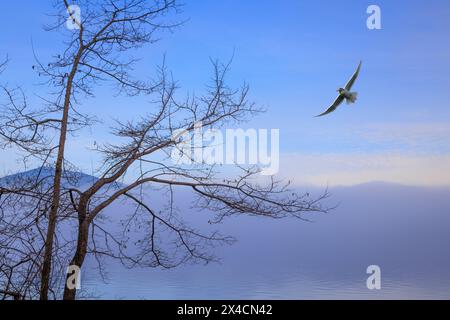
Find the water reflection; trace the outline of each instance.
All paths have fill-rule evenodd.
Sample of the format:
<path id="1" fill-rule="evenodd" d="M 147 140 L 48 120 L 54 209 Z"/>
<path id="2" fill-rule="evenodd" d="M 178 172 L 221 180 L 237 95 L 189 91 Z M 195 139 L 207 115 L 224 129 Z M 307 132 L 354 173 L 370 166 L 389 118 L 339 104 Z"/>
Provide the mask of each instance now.
<path id="1" fill-rule="evenodd" d="M 242 218 L 231 219 L 220 227 L 223 232 L 234 235 L 240 241 L 233 246 L 217 248 L 217 253 L 222 259 L 222 264 L 190 265 L 171 270 L 145 269 L 127 270 L 112 262 L 108 267 L 109 279 L 107 283 L 101 282 L 97 274 L 85 270 L 83 278 L 84 289 L 89 289 L 104 298 L 157 299 L 396 299 L 450 299 L 450 255 L 447 248 L 450 243 L 450 188 L 414 188 L 380 184 L 370 184 L 348 188 L 337 188 L 333 190 L 333 198 L 342 203 L 333 213 L 315 218 L 313 223 L 306 223 L 294 220 L 275 221 L 266 219 Z M 380 265 L 382 273 L 382 290 L 368 290 L 366 286 L 366 267 L 372 264 Z"/>

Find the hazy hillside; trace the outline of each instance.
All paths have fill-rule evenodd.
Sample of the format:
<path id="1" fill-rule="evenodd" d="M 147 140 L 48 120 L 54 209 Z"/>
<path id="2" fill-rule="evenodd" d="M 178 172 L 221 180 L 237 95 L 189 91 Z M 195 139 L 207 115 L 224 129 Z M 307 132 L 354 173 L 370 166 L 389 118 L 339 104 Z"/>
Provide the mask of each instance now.
<path id="1" fill-rule="evenodd" d="M 223 234 L 234 236 L 238 241 L 235 245 L 218 247 L 214 251 L 222 260 L 222 264 L 183 266 L 172 270 L 146 269 L 129 270 L 109 260 L 106 265 L 110 280 L 105 284 L 100 280 L 93 261 L 88 261 L 83 276 L 85 288 L 107 298 L 125 297 L 130 298 L 312 298 L 320 297 L 333 298 L 393 298 L 400 297 L 423 298 L 449 298 L 450 278 L 450 257 L 447 252 L 450 241 L 450 187 L 414 187 L 378 182 L 348 187 L 335 187 L 330 189 L 331 196 L 325 203 L 337 207 L 328 214 L 309 214 L 310 223 L 294 219 L 275 220 L 264 218 L 240 216 L 227 219 L 220 225 L 210 225 L 211 213 L 190 208 L 194 197 L 188 190 L 178 188 L 175 192 L 175 201 L 179 218 L 201 230 L 218 230 Z M 121 220 L 135 211 L 127 201 L 118 201 L 101 214 L 104 226 L 114 233 L 122 232 Z M 377 292 L 368 291 L 365 286 L 366 268 L 374 263 L 382 268 L 384 290 Z M 164 210 L 169 195 L 158 190 L 144 189 L 146 203 L 156 210 Z M 95 181 L 95 177 L 75 172 L 80 184 Z M 35 169 L 21 174 L 22 178 L 36 178 L 38 173 Z M 18 176 L 14 175 L 0 179 L 0 183 L 8 182 Z M 45 177 L 54 175 L 49 168 L 39 174 Z M 322 189 L 309 188 L 312 194 L 321 194 Z"/>

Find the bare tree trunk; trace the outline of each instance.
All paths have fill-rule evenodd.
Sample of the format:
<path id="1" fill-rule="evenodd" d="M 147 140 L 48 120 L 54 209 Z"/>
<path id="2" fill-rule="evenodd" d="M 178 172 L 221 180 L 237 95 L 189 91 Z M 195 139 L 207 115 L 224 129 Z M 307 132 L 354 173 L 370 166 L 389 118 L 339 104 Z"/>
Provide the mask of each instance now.
<path id="1" fill-rule="evenodd" d="M 60 203 L 61 181 L 63 166 L 65 147 L 68 125 L 69 114 L 72 91 L 73 80 L 76 74 L 80 58 L 84 48 L 81 46 L 75 58 L 71 72 L 68 78 L 65 94 L 63 113 L 61 124 L 60 134 L 57 159 L 56 159 L 52 201 L 48 224 L 45 246 L 43 263 L 41 277 L 41 281 L 40 300 L 48 300 L 48 295 L 50 280 L 52 263 L 53 245 L 55 230 L 56 229 L 57 215 Z"/>
<path id="2" fill-rule="evenodd" d="M 81 269 L 83 263 L 86 256 L 88 243 L 89 223 L 88 219 L 84 218 L 85 219 L 80 220 L 80 224 L 78 232 L 78 238 L 76 251 L 71 261 L 70 266 L 76 266 Z M 67 275 L 66 280 L 63 297 L 64 300 L 75 300 L 76 296 L 76 288 L 71 289 L 67 285 L 69 279 L 69 275 Z M 85 217 L 87 215 L 83 214 L 81 215 Z"/>

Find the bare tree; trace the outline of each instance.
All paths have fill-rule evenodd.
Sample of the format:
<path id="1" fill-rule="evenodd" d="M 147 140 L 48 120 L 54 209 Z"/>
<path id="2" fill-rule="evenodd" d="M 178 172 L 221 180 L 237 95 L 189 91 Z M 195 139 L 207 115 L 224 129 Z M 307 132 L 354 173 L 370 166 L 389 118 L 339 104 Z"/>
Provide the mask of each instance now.
<path id="1" fill-rule="evenodd" d="M 46 206 L 50 203 L 51 197 L 49 190 L 50 182 L 48 178 L 40 177 L 36 179 L 19 176 L 3 177 L 0 189 L 0 284 L 2 289 L 3 299 L 10 297 L 17 299 L 36 298 L 39 291 L 39 280 L 42 251 L 44 247 L 46 222 L 45 218 Z"/>
<path id="2" fill-rule="evenodd" d="M 294 217 L 305 220 L 304 213 L 326 211 L 319 203 L 327 194 L 314 198 L 291 191 L 288 184 L 273 179 L 261 184 L 255 176 L 261 171 L 255 166 L 239 167 L 240 172 L 231 179 L 224 176 L 220 166 L 203 163 L 187 166 L 171 164 L 170 155 L 179 142 L 177 132 L 193 135 L 197 123 L 201 122 L 204 128 L 219 128 L 246 120 L 263 111 L 248 101 L 248 85 L 233 89 L 226 85 L 225 79 L 229 66 L 213 62 L 213 80 L 203 96 L 192 95 L 180 100 L 177 86 L 162 65 L 152 81 L 135 80 L 131 75 L 135 61 L 123 52 L 156 41 L 158 32 L 175 28 L 180 23 L 169 21 L 178 8 L 174 1 L 125 0 L 121 1 L 77 1 L 83 12 L 81 21 L 72 15 L 68 1 L 57 1 L 57 23 L 47 30 L 61 30 L 66 22 L 68 11 L 77 27 L 75 32 L 62 31 L 68 35 L 65 50 L 48 63 L 37 62 L 33 67 L 53 90 L 50 98 L 44 100 L 44 108 L 30 108 L 21 88 L 3 88 L 6 99 L 0 119 L 0 134 L 5 146 L 14 146 L 22 151 L 25 158 L 32 157 L 41 161 L 40 173 L 29 179 L 12 179 L 0 187 L 1 204 L 0 235 L 2 241 L 0 259 L 1 284 L 3 297 L 49 299 L 49 293 L 58 298 L 57 290 L 67 265 L 82 267 L 87 255 L 92 253 L 102 269 L 102 258 L 107 257 L 119 260 L 129 267 L 142 266 L 171 268 L 187 261 L 214 261 L 208 247 L 221 243 L 229 243 L 233 240 L 216 232 L 202 233 L 184 222 L 175 205 L 177 193 L 186 188 L 196 197 L 192 207 L 214 213 L 211 223 L 218 223 L 228 216 L 245 214 L 273 218 Z M 70 161 L 65 155 L 68 133 L 92 125 L 95 117 L 78 112 L 81 98 L 93 96 L 93 90 L 101 81 L 110 81 L 118 86 L 118 92 L 128 96 L 145 95 L 153 98 L 153 113 L 133 122 L 117 123 L 112 135 L 124 143 L 99 145 L 93 151 L 104 156 L 95 174 L 100 177 L 82 188 L 75 181 L 67 183 L 71 178 Z M 123 231 L 119 234 L 110 231 L 103 221 L 111 205 L 117 201 L 125 201 L 134 206 L 129 215 L 122 217 Z M 162 193 L 167 197 L 168 205 L 159 211 L 150 201 L 152 194 Z M 77 292 L 68 286 L 66 280 L 63 299 L 75 299 Z M 68 225 L 76 235 L 73 241 L 63 235 Z M 134 227 L 141 230 L 132 238 L 128 232 Z"/>
<path id="3" fill-rule="evenodd" d="M 240 168 L 241 173 L 231 179 L 221 177 L 219 168 L 210 164 L 200 163 L 194 166 L 169 165 L 171 150 L 177 146 L 177 131 L 193 135 L 197 123 L 201 122 L 204 128 L 220 128 L 231 123 L 244 120 L 261 110 L 247 100 L 248 86 L 244 86 L 236 90 L 226 87 L 225 78 L 228 67 L 214 64 L 214 80 L 205 96 L 194 96 L 180 102 L 176 98 L 176 85 L 161 71 L 161 84 L 158 90 L 158 105 L 156 113 L 135 122 L 119 124 L 114 132 L 117 137 L 125 138 L 129 141 L 119 145 L 110 144 L 97 149 L 103 154 L 102 172 L 99 179 L 84 191 L 75 190 L 74 205 L 77 209 L 79 222 L 77 249 L 70 264 L 81 267 L 88 252 L 98 256 L 105 255 L 127 261 L 134 265 L 172 267 L 188 260 L 210 261 L 214 258 L 202 250 L 205 243 L 228 242 L 232 240 L 217 233 L 203 234 L 186 226 L 173 216 L 174 188 L 188 188 L 198 197 L 194 207 L 207 210 L 215 213 L 215 218 L 210 222 L 217 223 L 227 216 L 243 214 L 274 218 L 295 217 L 302 219 L 305 212 L 317 212 L 325 210 L 318 203 L 325 195 L 315 200 L 306 195 L 300 195 L 288 189 L 288 185 L 271 178 L 268 184 L 260 185 L 253 180 L 260 171 L 258 167 Z M 142 218 L 137 212 L 145 214 L 148 228 L 146 236 L 139 244 L 140 252 L 132 257 L 126 253 L 127 241 L 117 239 L 100 228 L 96 229 L 96 218 L 115 201 L 123 197 L 135 202 L 138 211 L 126 222 L 127 226 Z M 141 188 L 146 185 L 166 188 L 169 195 L 170 202 L 165 215 L 152 208 L 147 202 L 150 197 L 147 190 Z M 178 254 L 164 252 L 164 247 L 158 246 L 157 233 L 160 228 L 173 234 Z M 95 244 L 96 235 L 94 231 L 100 232 L 118 246 L 104 248 L 100 250 L 96 248 L 89 249 L 89 235 L 92 234 L 91 243 Z M 102 191 L 122 180 L 125 175 L 134 168 L 139 171 L 139 175 L 129 183 L 111 192 Z M 75 299 L 75 290 L 65 287 L 64 299 Z"/>
<path id="4" fill-rule="evenodd" d="M 60 88 L 57 94 L 57 105 L 61 110 L 62 116 L 60 122 L 59 139 L 55 164 L 55 169 L 52 204 L 50 210 L 49 220 L 42 272 L 41 299 L 47 299 L 49 287 L 54 236 L 61 194 L 61 182 L 66 142 L 70 118 L 70 110 L 74 108 L 78 94 L 92 95 L 91 87 L 102 80 L 112 80 L 116 82 L 121 90 L 130 95 L 153 92 L 154 84 L 133 80 L 129 73 L 135 60 L 122 61 L 115 56 L 116 52 L 121 52 L 138 47 L 155 40 L 154 36 L 155 32 L 161 29 L 174 27 L 174 25 L 167 25 L 158 21 L 161 17 L 176 8 L 175 2 L 170 0 L 160 1 L 146 1 L 142 0 L 122 1 L 78 1 L 74 3 L 83 8 L 83 19 L 78 20 L 74 17 L 68 2 L 65 0 L 57 3 L 61 11 L 57 25 L 50 27 L 49 30 L 61 28 L 67 21 L 66 10 L 70 14 L 78 28 L 79 32 L 72 35 L 67 43 L 67 48 L 62 55 L 58 55 L 56 60 L 46 66 L 39 62 L 37 68 L 41 75 L 48 77 L 50 83 Z"/>
<path id="5" fill-rule="evenodd" d="M 7 145 L 13 145 L 23 150 L 27 157 L 40 157 L 46 162 L 51 162 L 55 169 L 52 188 L 52 199 L 49 211 L 42 270 L 41 299 L 46 300 L 48 296 L 56 223 L 61 200 L 61 179 L 63 174 L 65 149 L 68 131 L 79 129 L 92 123 L 91 119 L 76 111 L 80 96 L 92 96 L 91 88 L 101 81 L 111 80 L 118 85 L 120 92 L 128 95 L 147 94 L 153 91 L 156 84 L 133 79 L 130 73 L 136 60 L 126 57 L 122 61 L 120 57 L 126 51 L 155 41 L 159 30 L 170 30 L 178 25 L 177 23 L 167 24 L 160 19 L 178 9 L 174 0 L 154 1 L 135 0 L 129 1 L 90 1 L 84 0 L 73 2 L 70 6 L 66 0 L 55 1 L 57 24 L 47 27 L 48 31 L 64 29 L 68 17 L 72 18 L 77 32 L 65 32 L 68 36 L 65 51 L 55 56 L 52 62 L 46 63 L 37 60 L 37 64 L 33 67 L 44 80 L 44 84 L 53 88 L 51 99 L 45 99 L 46 109 L 38 109 L 29 108 L 24 94 L 20 88 L 9 89 L 3 88 L 9 101 L 2 119 L 3 125 L 0 134 Z M 78 20 L 72 11 L 75 4 L 83 9 L 83 20 Z M 52 143 L 52 136 L 46 129 L 54 129 L 58 134 L 57 144 Z"/>
<path id="6" fill-rule="evenodd" d="M 36 299 L 40 297 L 40 289 L 43 252 L 45 248 L 46 230 L 48 223 L 48 214 L 52 198 L 54 167 L 42 166 L 26 173 L 22 173 L 5 177 L 0 180 L 0 298 L 6 299 L 10 297 L 17 299 Z M 62 297 L 58 289 L 64 286 L 63 276 L 74 249 L 74 240 L 70 236 L 70 230 L 76 230 L 76 226 L 73 222 L 76 212 L 71 204 L 69 190 L 72 185 L 77 185 L 80 174 L 65 170 L 63 176 L 64 183 L 62 187 L 60 209 L 58 214 L 57 227 L 55 231 L 55 239 L 54 254 L 52 262 L 52 275 L 49 290 L 50 295 L 54 299 Z"/>

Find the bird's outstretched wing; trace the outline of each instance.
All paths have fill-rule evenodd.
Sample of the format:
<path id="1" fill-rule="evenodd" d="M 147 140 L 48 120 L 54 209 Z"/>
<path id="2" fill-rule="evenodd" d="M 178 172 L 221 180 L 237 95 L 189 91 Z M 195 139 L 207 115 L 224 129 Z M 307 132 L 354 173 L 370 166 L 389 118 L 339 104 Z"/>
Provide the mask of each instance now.
<path id="1" fill-rule="evenodd" d="M 361 68 L 362 62 L 361 60 L 360 62 L 357 69 L 351 78 L 345 86 L 345 89 L 348 91 L 350 91 L 359 74 Z"/>
<path id="2" fill-rule="evenodd" d="M 326 111 L 321 114 L 320 114 L 315 117 L 320 117 L 330 113 L 336 110 L 337 107 L 343 102 L 344 98 L 344 96 L 343 95 L 339 95 L 333 103 Z"/>

